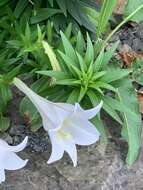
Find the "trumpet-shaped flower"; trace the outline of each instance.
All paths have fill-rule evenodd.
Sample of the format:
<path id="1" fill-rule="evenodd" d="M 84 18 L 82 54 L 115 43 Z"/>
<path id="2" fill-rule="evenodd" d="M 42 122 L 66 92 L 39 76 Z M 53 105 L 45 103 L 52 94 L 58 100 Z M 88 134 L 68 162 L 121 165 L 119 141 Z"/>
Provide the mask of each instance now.
<path id="1" fill-rule="evenodd" d="M 7 144 L 4 140 L 0 139 L 0 183 L 4 182 L 5 180 L 5 170 L 15 170 L 23 168 L 26 164 L 28 160 L 22 160 L 18 155 L 17 157 L 16 152 L 22 151 L 26 146 L 28 139 L 28 137 L 26 137 L 23 141 L 23 142 L 16 146 L 11 146 Z"/>
<path id="2" fill-rule="evenodd" d="M 55 162 L 63 157 L 64 151 L 68 153 L 72 160 L 75 167 L 77 164 L 77 153 L 76 144 L 79 145 L 89 145 L 94 143 L 99 140 L 100 135 L 98 131 L 95 127 L 89 120 L 95 116 L 100 110 L 102 106 L 102 102 L 97 106 L 94 108 L 87 110 L 82 109 L 78 103 L 74 105 L 66 103 L 54 103 L 49 101 L 38 95 L 34 92 L 28 87 L 20 80 L 16 77 L 13 82 L 22 92 L 26 94 L 36 107 L 40 114 L 42 118 L 44 130 L 48 131 L 52 144 L 52 153 L 48 162 L 49 163 Z"/>

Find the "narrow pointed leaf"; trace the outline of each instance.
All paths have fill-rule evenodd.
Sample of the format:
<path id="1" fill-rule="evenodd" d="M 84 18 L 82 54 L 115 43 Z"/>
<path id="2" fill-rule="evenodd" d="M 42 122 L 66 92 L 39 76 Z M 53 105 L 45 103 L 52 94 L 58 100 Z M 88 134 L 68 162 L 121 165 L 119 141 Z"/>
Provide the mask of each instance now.
<path id="1" fill-rule="evenodd" d="M 118 69 L 111 69 L 108 71 L 106 73 L 102 78 L 102 80 L 108 83 L 121 79 L 127 76 L 128 76 L 131 71 L 132 70 L 126 69 L 120 69 L 116 68 Z"/>
<path id="2" fill-rule="evenodd" d="M 74 91 L 73 89 L 69 96 L 67 100 L 67 103 L 75 104 L 77 101 L 78 103 L 79 91 L 78 89 L 74 89 Z"/>
<path id="3" fill-rule="evenodd" d="M 96 60 L 95 61 L 94 66 L 94 70 L 95 72 L 99 71 L 102 66 L 104 54 L 104 48 L 99 54 Z"/>
<path id="4" fill-rule="evenodd" d="M 87 34 L 87 45 L 86 52 L 84 60 L 87 65 L 90 65 L 90 61 L 91 63 L 94 59 L 94 48 L 91 40 L 88 33 Z"/>
<path id="5" fill-rule="evenodd" d="M 81 55 L 83 55 L 85 47 L 85 42 L 82 34 L 79 30 L 77 37 L 76 44 L 76 51 Z"/>
<path id="6" fill-rule="evenodd" d="M 77 56 L 74 49 L 69 41 L 66 37 L 64 33 L 62 32 L 60 32 L 63 44 L 65 52 L 65 54 L 69 57 L 70 57 L 71 60 L 73 60 L 73 64 L 77 65 Z"/>
<path id="7" fill-rule="evenodd" d="M 50 70 L 52 71 L 49 70 L 47 71 L 37 71 L 36 73 L 47 76 L 52 77 L 53 77 L 60 80 L 61 79 L 63 79 L 68 78 L 68 74 L 67 76 L 64 72 L 60 71 L 54 71 Z"/>
<path id="8" fill-rule="evenodd" d="M 136 114 L 136 116 L 134 117 L 128 112 L 125 111 L 127 110 L 122 110 L 124 111 L 123 115 L 124 121 L 123 126 L 122 135 L 128 143 L 128 152 L 127 156 L 126 161 L 129 165 L 133 164 L 135 160 L 136 160 L 138 156 L 141 143 L 141 135 L 142 127 L 141 118 L 139 110 L 139 107 L 134 90 L 130 81 L 128 79 L 127 85 L 118 89 L 118 94 L 120 102 L 121 102 Z"/>
<path id="9" fill-rule="evenodd" d="M 113 56 L 119 44 L 119 41 L 118 41 L 111 46 L 113 47 L 108 48 L 104 54 L 103 62 L 102 66 L 105 68 Z"/>

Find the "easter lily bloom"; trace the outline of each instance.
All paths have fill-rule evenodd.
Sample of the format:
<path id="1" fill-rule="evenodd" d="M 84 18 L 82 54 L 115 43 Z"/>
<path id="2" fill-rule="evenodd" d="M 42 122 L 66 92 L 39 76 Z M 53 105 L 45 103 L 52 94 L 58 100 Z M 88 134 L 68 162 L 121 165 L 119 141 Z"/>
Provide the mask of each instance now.
<path id="1" fill-rule="evenodd" d="M 48 159 L 48 164 L 56 161 L 62 158 L 65 150 L 68 153 L 71 158 L 73 162 L 73 165 L 76 166 L 77 164 L 77 153 L 76 144 L 79 145 L 89 145 L 94 143 L 99 140 L 100 135 L 98 131 L 95 127 L 89 120 L 95 116 L 100 110 L 102 106 L 102 102 L 94 108 L 87 110 L 82 109 L 78 103 L 74 105 L 66 103 L 55 103 L 51 102 L 46 99 L 45 99 L 34 92 L 28 87 L 19 79 L 18 78 L 14 78 L 13 82 L 15 86 L 17 86 L 22 92 L 26 94 L 33 103 L 39 112 L 42 118 L 43 124 L 44 129 L 48 132 L 51 140 L 52 146 L 52 153 L 49 160 Z"/>
<path id="2" fill-rule="evenodd" d="M 22 160 L 18 155 L 17 157 L 16 153 L 23 150 L 26 146 L 28 139 L 28 137 L 26 137 L 23 141 L 23 142 L 16 146 L 11 146 L 7 144 L 8 143 L 1 139 L 0 140 L 0 183 L 1 183 L 5 181 L 5 170 L 15 170 L 23 168 L 27 163 L 28 160 Z"/>

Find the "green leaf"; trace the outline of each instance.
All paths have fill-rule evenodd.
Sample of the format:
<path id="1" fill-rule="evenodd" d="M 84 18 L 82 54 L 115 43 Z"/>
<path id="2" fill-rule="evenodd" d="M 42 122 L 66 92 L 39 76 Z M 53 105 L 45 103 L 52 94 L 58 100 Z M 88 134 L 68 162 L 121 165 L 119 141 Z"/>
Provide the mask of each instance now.
<path id="1" fill-rule="evenodd" d="M 117 2 L 117 0 L 104 0 L 103 3 L 100 13 L 99 18 L 97 29 L 97 37 L 101 37 L 100 36 L 105 30 L 109 20 L 112 14 L 114 8 Z"/>
<path id="2" fill-rule="evenodd" d="M 79 12 L 79 11 L 81 7 L 79 7 L 79 3 L 80 2 L 76 1 L 76 7 L 75 5 L 75 1 L 68 1 L 67 6 L 68 11 L 81 26 L 82 24 L 81 18 Z"/>
<path id="3" fill-rule="evenodd" d="M 9 86 L 5 84 L 0 84 L 0 98 L 2 102 L 3 102 L 6 106 L 8 102 L 12 99 L 12 95 L 11 90 Z"/>
<path id="4" fill-rule="evenodd" d="M 122 135 L 128 143 L 128 152 L 127 156 L 126 161 L 129 165 L 133 164 L 136 159 L 137 159 L 140 148 L 141 142 L 141 133 L 142 129 L 141 116 L 139 111 L 139 107 L 136 96 L 134 90 L 132 86 L 132 84 L 129 80 L 127 81 L 126 82 L 126 86 L 120 87 L 118 90 L 119 101 L 135 113 L 136 116 L 132 117 L 132 115 L 128 112 L 126 110 L 122 110 L 124 111 L 123 116 L 124 121 L 123 126 Z"/>
<path id="5" fill-rule="evenodd" d="M 46 37 L 47 35 L 47 39 L 50 45 L 52 43 L 54 31 L 53 33 L 53 23 L 48 20 L 47 27 L 46 35 L 47 33 Z"/>
<path id="6" fill-rule="evenodd" d="M 62 85 L 66 85 L 71 86 L 69 85 L 76 86 L 80 84 L 80 80 L 70 79 L 64 79 L 66 80 L 61 80 L 55 81 L 55 84 Z"/>
<path id="7" fill-rule="evenodd" d="M 109 100 L 105 98 L 109 96 L 103 96 L 98 93 L 96 94 L 92 92 L 94 91 L 90 91 L 90 100 L 93 96 L 95 100 L 96 97 L 96 101 L 99 102 L 102 100 L 103 100 L 103 108 L 105 111 L 106 112 L 114 119 L 120 123 L 121 125 L 122 123 L 122 122 L 118 114 L 115 110 L 113 105 L 109 105 L 111 104 L 107 101 Z M 89 97 L 89 90 L 87 93 Z"/>
<path id="8" fill-rule="evenodd" d="M 102 71 L 100 72 L 94 73 L 94 76 L 92 78 L 93 81 L 95 81 L 100 78 L 104 76 L 106 73 L 106 71 Z"/>
<path id="9" fill-rule="evenodd" d="M 133 11 L 143 4 L 143 0 L 135 0 L 137 1 L 133 0 L 128 0 L 126 6 L 125 5 L 124 15 L 125 17 L 130 15 Z M 139 22 L 143 21 L 143 9 L 142 9 L 136 13 L 130 20 L 137 22 Z"/>
<path id="10" fill-rule="evenodd" d="M 4 0 L 0 2 L 0 6 L 2 6 L 9 2 L 9 0 Z"/>
<path id="11" fill-rule="evenodd" d="M 104 53 L 104 49 L 103 48 L 95 61 L 94 66 L 94 70 L 95 72 L 99 71 L 102 66 Z M 103 67 L 103 69 L 104 69 L 104 68 Z"/>
<path id="12" fill-rule="evenodd" d="M 87 43 L 86 52 L 84 60 L 85 64 L 87 64 L 89 67 L 90 63 L 94 60 L 94 48 L 91 40 L 88 33 L 87 34 Z"/>
<path id="13" fill-rule="evenodd" d="M 121 79 L 127 76 L 128 76 L 131 71 L 132 70 L 126 69 L 118 69 L 120 68 L 113 69 L 111 68 L 110 70 L 106 72 L 106 73 L 102 78 L 102 80 L 106 82 L 106 83 L 110 83 L 117 80 Z"/>
<path id="14" fill-rule="evenodd" d="M 80 68 L 83 74 L 85 74 L 86 70 L 87 72 L 87 67 L 81 55 L 77 52 L 76 52 L 78 59 L 78 63 L 79 61 Z"/>
<path id="15" fill-rule="evenodd" d="M 9 118 L 5 117 L 3 117 L 0 113 L 0 132 L 5 132 L 10 126 L 10 122 Z"/>
<path id="16" fill-rule="evenodd" d="M 112 45 L 113 46 L 107 49 L 106 48 L 106 52 L 104 54 L 102 66 L 104 69 L 107 65 L 108 66 L 109 61 L 110 61 L 114 54 L 119 44 L 119 41 L 116 42 Z"/>
<path id="17" fill-rule="evenodd" d="M 19 0 L 15 8 L 14 13 L 15 17 L 18 18 L 19 18 L 21 14 L 22 14 L 24 10 L 27 6 L 28 4 L 28 0 Z"/>
<path id="18" fill-rule="evenodd" d="M 64 33 L 61 31 L 60 34 L 61 34 L 62 42 L 64 47 L 65 53 L 71 60 L 74 60 L 72 61 L 74 65 L 78 65 L 76 64 L 78 63 L 77 56 L 74 49 L 69 41 L 66 37 Z"/>
<path id="19" fill-rule="evenodd" d="M 67 29 L 66 27 L 66 31 L 64 33 L 68 40 L 69 39 L 70 39 L 72 32 L 72 23 L 69 23 Z"/>
<path id="20" fill-rule="evenodd" d="M 100 143 L 104 145 L 104 149 L 105 148 L 108 142 L 106 130 L 106 128 L 103 123 L 100 117 L 100 114 L 97 115 L 99 116 L 95 116 L 92 120 L 93 124 L 95 124 L 95 126 L 99 131 L 101 134 Z M 101 100 L 99 100 L 93 91 L 89 90 L 87 93 L 88 96 L 91 102 L 93 107 L 97 106 Z"/>
<path id="21" fill-rule="evenodd" d="M 105 89 L 110 90 L 116 93 L 117 91 L 113 86 L 107 83 L 105 83 L 101 81 L 102 82 L 98 81 L 96 82 L 95 80 L 95 84 L 91 84 L 89 87 L 96 89 L 97 88 L 101 88 Z"/>
<path id="22" fill-rule="evenodd" d="M 67 15 L 67 9 L 65 0 L 56 0 L 56 1 L 60 8 L 63 12 L 66 17 Z"/>
<path id="23" fill-rule="evenodd" d="M 47 18 L 51 17 L 56 14 L 62 13 L 62 11 L 58 9 L 48 8 L 40 8 L 37 13 L 36 16 L 31 17 L 31 24 L 35 24 L 43 21 L 49 19 Z"/>
<path id="24" fill-rule="evenodd" d="M 75 48 L 77 52 L 81 55 L 83 55 L 85 47 L 85 42 L 82 34 L 81 31 L 78 31 L 78 33 L 76 43 L 76 48 Z"/>
<path id="25" fill-rule="evenodd" d="M 78 89 L 74 89 L 74 91 L 73 89 L 69 96 L 67 100 L 67 103 L 75 104 L 77 101 L 78 103 L 79 91 Z"/>
<path id="26" fill-rule="evenodd" d="M 103 102 L 104 100 L 103 107 L 103 108 L 105 111 L 106 112 L 114 119 L 122 125 L 122 122 L 118 114 L 115 110 L 113 106 L 108 103 L 110 102 L 105 101 L 106 97 L 104 97 Z"/>
<path id="27" fill-rule="evenodd" d="M 87 89 L 81 86 L 79 95 L 78 100 L 79 103 L 84 97 L 87 91 Z"/>
<path id="28" fill-rule="evenodd" d="M 84 7 L 84 11 L 87 15 L 89 20 L 95 29 L 95 33 L 96 31 L 96 30 L 98 23 L 99 13 L 95 8 L 91 7 Z"/>
<path id="29" fill-rule="evenodd" d="M 59 80 L 63 79 L 68 78 L 68 74 L 67 76 L 64 72 L 60 71 L 55 71 L 50 70 L 46 71 L 36 71 L 36 73 L 47 76 L 57 78 L 55 79 Z"/>
<path id="30" fill-rule="evenodd" d="M 123 104 L 123 103 L 116 99 L 109 96 L 106 96 L 106 98 L 103 97 L 103 101 L 107 104 L 108 104 L 116 110 L 121 112 L 121 113 L 125 111 L 125 112 L 129 114 L 133 117 L 136 117 L 136 114 L 131 110 Z"/>
<path id="31" fill-rule="evenodd" d="M 53 1 L 55 0 L 48 0 L 51 6 L 53 7 Z"/>
<path id="32" fill-rule="evenodd" d="M 75 65 L 73 61 L 73 59 L 72 59 L 67 55 L 66 55 L 60 51 L 58 51 L 60 55 L 65 62 L 66 65 L 71 72 L 76 78 L 76 76 L 80 77 L 81 76 L 81 72 Z"/>
<path id="33" fill-rule="evenodd" d="M 21 65 L 18 65 L 18 66 L 14 68 L 9 72 L 7 74 L 3 75 L 3 79 L 5 83 L 11 83 L 14 77 L 15 77 L 20 73 Z"/>

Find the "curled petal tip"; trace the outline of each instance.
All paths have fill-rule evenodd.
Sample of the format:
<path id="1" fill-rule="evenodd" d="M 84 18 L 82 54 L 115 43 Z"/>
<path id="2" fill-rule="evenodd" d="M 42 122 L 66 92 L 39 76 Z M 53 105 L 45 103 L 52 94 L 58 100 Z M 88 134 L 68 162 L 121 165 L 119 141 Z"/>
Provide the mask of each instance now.
<path id="1" fill-rule="evenodd" d="M 77 167 L 77 162 L 72 164 L 74 165 L 72 166 Z"/>
<path id="2" fill-rule="evenodd" d="M 23 167 L 26 165 L 29 160 L 27 159 L 25 159 L 24 162 L 25 162 Z"/>
<path id="3" fill-rule="evenodd" d="M 49 159 L 47 162 L 47 164 L 53 164 L 51 163 L 55 162 Z"/>
<path id="4" fill-rule="evenodd" d="M 26 145 L 28 141 L 28 137 L 27 135 L 23 141 L 23 143 L 24 141 Z"/>

